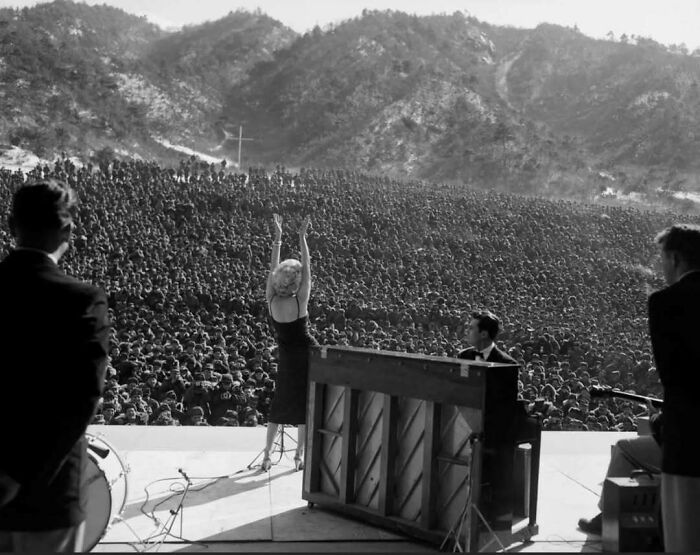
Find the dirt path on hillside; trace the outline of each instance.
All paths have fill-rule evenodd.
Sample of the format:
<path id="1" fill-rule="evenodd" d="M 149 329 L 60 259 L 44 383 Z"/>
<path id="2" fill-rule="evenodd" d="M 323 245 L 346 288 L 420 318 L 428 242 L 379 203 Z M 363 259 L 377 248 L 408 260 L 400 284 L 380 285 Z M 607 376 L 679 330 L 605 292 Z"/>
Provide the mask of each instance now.
<path id="1" fill-rule="evenodd" d="M 495 76 L 495 86 L 497 94 L 510 110 L 517 111 L 517 110 L 511 103 L 509 97 L 508 82 L 507 77 L 512 65 L 518 60 L 523 51 L 519 50 L 508 55 L 501 61 L 496 69 Z"/>

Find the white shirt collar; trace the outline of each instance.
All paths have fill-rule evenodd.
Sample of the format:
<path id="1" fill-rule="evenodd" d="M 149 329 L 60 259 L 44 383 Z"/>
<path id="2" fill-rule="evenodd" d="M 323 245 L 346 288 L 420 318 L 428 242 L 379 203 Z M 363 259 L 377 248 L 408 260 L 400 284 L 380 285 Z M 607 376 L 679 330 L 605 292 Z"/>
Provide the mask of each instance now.
<path id="1" fill-rule="evenodd" d="M 42 253 L 54 262 L 54 264 L 58 265 L 58 259 L 53 255 L 55 254 L 51 253 L 38 249 L 26 247 L 18 247 L 14 250 L 19 251 L 26 251 Z"/>
<path id="2" fill-rule="evenodd" d="M 480 351 L 482 355 L 484 361 L 486 361 L 490 355 L 491 352 L 495 346 L 495 342 L 491 342 L 487 347 Z"/>
<path id="3" fill-rule="evenodd" d="M 700 269 L 693 269 L 686 272 L 679 277 L 677 281 L 680 281 L 687 276 L 693 273 L 700 272 Z"/>

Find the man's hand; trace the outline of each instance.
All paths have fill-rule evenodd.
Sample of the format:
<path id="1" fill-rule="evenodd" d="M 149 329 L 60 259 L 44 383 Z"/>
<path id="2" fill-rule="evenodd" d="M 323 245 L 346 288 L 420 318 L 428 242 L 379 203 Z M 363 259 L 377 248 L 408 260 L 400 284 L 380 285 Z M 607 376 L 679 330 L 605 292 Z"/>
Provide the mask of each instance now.
<path id="1" fill-rule="evenodd" d="M 20 484 L 0 469 L 0 508 L 5 506 L 11 502 L 17 495 L 20 489 Z"/>
<path id="2" fill-rule="evenodd" d="M 663 414 L 661 410 L 653 406 L 651 401 L 647 401 L 647 408 L 649 415 L 649 425 L 653 436 L 658 445 L 662 445 L 663 441 Z"/>
<path id="3" fill-rule="evenodd" d="M 654 406 L 651 401 L 652 400 L 648 400 L 646 404 L 649 417 L 651 417 L 654 415 L 659 413 L 660 411 L 658 408 L 654 407 Z"/>

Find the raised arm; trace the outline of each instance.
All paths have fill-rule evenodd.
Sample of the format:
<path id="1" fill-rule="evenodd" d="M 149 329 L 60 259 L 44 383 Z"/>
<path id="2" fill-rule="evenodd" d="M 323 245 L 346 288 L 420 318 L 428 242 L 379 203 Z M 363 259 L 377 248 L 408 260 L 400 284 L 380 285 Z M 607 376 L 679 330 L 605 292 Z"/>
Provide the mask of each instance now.
<path id="1" fill-rule="evenodd" d="M 300 287 L 297 296 L 300 302 L 304 304 L 308 302 L 310 296 L 311 286 L 310 256 L 306 238 L 306 234 L 310 223 L 310 217 L 306 216 L 303 221 L 299 230 L 299 235 L 302 269 L 302 278 Z"/>
<path id="2" fill-rule="evenodd" d="M 278 214 L 273 214 L 273 219 L 275 230 L 275 238 L 272 245 L 271 264 L 266 287 L 266 301 L 269 303 L 274 295 L 274 287 L 272 281 L 272 276 L 275 269 L 279 264 L 280 260 L 280 254 L 282 234 L 282 217 Z"/>

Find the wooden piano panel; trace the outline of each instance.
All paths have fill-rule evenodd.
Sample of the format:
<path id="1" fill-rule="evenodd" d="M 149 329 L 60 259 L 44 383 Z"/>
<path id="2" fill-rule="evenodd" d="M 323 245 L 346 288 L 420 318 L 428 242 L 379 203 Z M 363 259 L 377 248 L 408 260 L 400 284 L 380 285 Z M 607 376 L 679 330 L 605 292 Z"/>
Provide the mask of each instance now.
<path id="1" fill-rule="evenodd" d="M 400 397 L 397 404 L 398 410 L 396 436 L 395 464 L 393 469 L 394 475 L 394 507 L 393 514 L 412 522 L 418 522 L 421 516 L 422 498 L 422 489 L 424 458 L 424 429 L 426 404 L 423 400 Z"/>
<path id="2" fill-rule="evenodd" d="M 345 396 L 345 389 L 338 386 L 326 385 L 322 387 L 324 392 L 323 401 L 323 412 L 319 435 L 322 462 L 319 467 L 320 473 L 320 491 L 329 495 L 336 497 L 340 496 L 341 482 L 342 450 L 343 445 L 341 434 L 344 420 Z"/>
<path id="3" fill-rule="evenodd" d="M 384 396 L 378 392 L 361 392 L 358 399 L 356 415 L 357 421 L 357 434 L 355 452 L 355 504 L 375 510 L 379 508 L 379 490 L 381 481 L 382 421 L 383 416 Z"/>
<path id="4" fill-rule="evenodd" d="M 460 407 L 442 405 L 440 415 L 439 428 L 438 475 L 437 506 L 436 511 L 437 516 L 436 527 L 447 532 L 459 518 L 463 510 L 469 489 L 471 446 L 469 442 L 469 438 L 473 430 L 468 424 L 463 415 Z"/>

